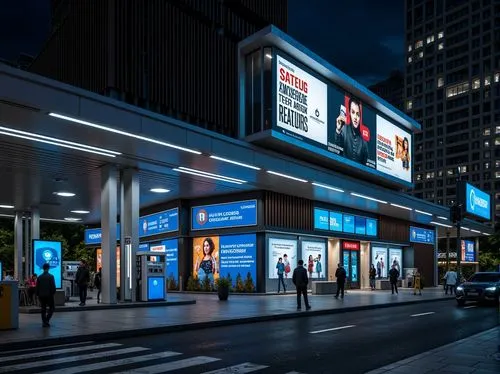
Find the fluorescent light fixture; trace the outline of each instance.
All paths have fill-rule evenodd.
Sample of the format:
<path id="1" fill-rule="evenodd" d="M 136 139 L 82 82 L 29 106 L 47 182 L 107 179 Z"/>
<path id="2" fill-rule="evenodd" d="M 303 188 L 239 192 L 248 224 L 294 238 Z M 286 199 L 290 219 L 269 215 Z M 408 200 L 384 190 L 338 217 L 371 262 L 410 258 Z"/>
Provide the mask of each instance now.
<path id="1" fill-rule="evenodd" d="M 80 124 L 91 127 L 114 133 L 137 139 L 164 146 L 180 150 L 191 153 L 200 155 L 201 152 L 191 149 L 184 147 L 179 146 L 144 136 L 139 135 L 97 124 L 66 116 L 55 113 L 49 113 L 49 116 Z"/>
<path id="2" fill-rule="evenodd" d="M 266 58 L 271 59 L 273 58 L 272 54 L 266 53 L 265 56 Z"/>
<path id="3" fill-rule="evenodd" d="M 433 221 L 431 221 L 430 224 L 432 224 L 444 227 L 451 228 L 453 227 L 450 225 L 445 224 Z"/>
<path id="4" fill-rule="evenodd" d="M 198 173 L 209 176 L 220 178 L 227 180 L 228 180 L 241 183 L 246 183 L 246 181 L 239 179 L 231 177 L 229 177 L 213 173 L 211 173 L 200 170 L 184 167 L 180 166 L 179 169 L 188 171 Z"/>
<path id="5" fill-rule="evenodd" d="M 338 192 L 342 193 L 345 192 L 345 191 L 339 188 L 330 186 L 315 182 L 311 182 L 312 185 L 323 188 Z"/>
<path id="6" fill-rule="evenodd" d="M 443 216 L 437 216 L 438 219 L 444 220 L 448 220 L 448 218 Z"/>
<path id="7" fill-rule="evenodd" d="M 54 192 L 54 194 L 55 194 L 62 197 L 74 197 L 75 195 L 75 193 L 60 191 L 62 192 Z"/>
<path id="8" fill-rule="evenodd" d="M 228 159 L 213 155 L 211 155 L 210 158 L 225 162 L 248 168 L 255 170 L 261 170 L 261 168 L 255 166 L 240 162 Z"/>
<path id="9" fill-rule="evenodd" d="M 13 209 L 14 207 L 15 206 L 9 205 L 0 204 L 0 208 L 5 209 Z"/>
<path id="10" fill-rule="evenodd" d="M 407 210 L 412 211 L 413 209 L 411 208 L 396 204 L 392 203 L 390 203 L 390 205 L 398 208 Z"/>
<path id="11" fill-rule="evenodd" d="M 179 172 L 210 179 L 218 180 L 230 183 L 239 184 L 239 185 L 247 182 L 245 181 L 237 181 L 228 179 L 224 177 L 215 176 L 189 170 L 178 168 L 173 168 L 172 170 Z"/>
<path id="12" fill-rule="evenodd" d="M 415 212 L 426 215 L 431 216 L 432 216 L 432 214 L 427 212 L 415 209 Z"/>
<path id="13" fill-rule="evenodd" d="M 301 182 L 306 183 L 307 183 L 307 180 L 295 177 L 285 174 L 269 170 L 267 170 L 267 173 L 285 178 Z"/>
<path id="14" fill-rule="evenodd" d="M 0 126 L 0 134 L 42 143 L 54 145 L 62 147 L 81 151 L 96 154 L 103 155 L 109 157 L 116 157 L 117 155 L 121 155 L 121 153 L 101 148 L 64 140 L 27 132 L 4 127 Z"/>
<path id="15" fill-rule="evenodd" d="M 472 229 L 469 231 L 477 233 L 482 233 L 478 230 Z"/>
<path id="16" fill-rule="evenodd" d="M 387 204 L 387 201 L 385 201 L 374 198 L 364 195 L 353 192 L 349 193 L 353 196 L 369 200 L 377 202 L 384 204 Z"/>
<path id="17" fill-rule="evenodd" d="M 151 187 L 150 192 L 157 193 L 166 193 L 170 192 L 170 190 L 163 188 L 152 188 Z"/>
<path id="18" fill-rule="evenodd" d="M 78 214 L 87 214 L 91 212 L 84 210 L 83 210 L 72 210 L 71 213 Z"/>
<path id="19" fill-rule="evenodd" d="M 461 227 L 461 229 L 468 231 L 470 231 L 470 229 L 466 227 Z"/>
<path id="20" fill-rule="evenodd" d="M 68 217 L 63 219 L 66 221 L 73 222 L 75 222 L 82 220 L 80 218 Z"/>
<path id="21" fill-rule="evenodd" d="M 491 234 L 483 232 L 482 234 L 487 236 L 491 236 L 489 235 Z"/>

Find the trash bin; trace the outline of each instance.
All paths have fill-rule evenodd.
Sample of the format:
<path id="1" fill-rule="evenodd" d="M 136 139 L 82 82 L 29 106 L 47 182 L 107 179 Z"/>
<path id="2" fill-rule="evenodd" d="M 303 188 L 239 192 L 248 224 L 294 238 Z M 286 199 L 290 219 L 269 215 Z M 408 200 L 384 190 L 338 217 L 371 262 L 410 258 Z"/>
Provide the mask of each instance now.
<path id="1" fill-rule="evenodd" d="M 0 330 L 19 329 L 19 300 L 18 281 L 2 281 L 0 284 Z"/>

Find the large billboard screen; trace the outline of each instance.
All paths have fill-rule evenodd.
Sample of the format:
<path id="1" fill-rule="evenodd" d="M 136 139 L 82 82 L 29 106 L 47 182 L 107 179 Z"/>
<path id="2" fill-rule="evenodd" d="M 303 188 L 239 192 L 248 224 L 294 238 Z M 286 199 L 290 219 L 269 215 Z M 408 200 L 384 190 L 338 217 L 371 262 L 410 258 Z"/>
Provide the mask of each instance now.
<path id="1" fill-rule="evenodd" d="M 192 222 L 191 226 L 192 230 L 203 230 L 238 227 L 245 226 L 252 226 L 257 225 L 257 200 L 250 200 L 246 201 L 242 201 L 227 203 L 193 207 L 191 213 Z"/>
<path id="2" fill-rule="evenodd" d="M 470 184 L 466 182 L 465 187 L 465 213 L 488 221 L 491 219 L 491 199 L 488 193 L 484 192 Z"/>
<path id="3" fill-rule="evenodd" d="M 57 290 L 62 288 L 62 243 L 59 241 L 33 240 L 32 251 L 33 249 L 33 273 L 39 276 L 43 273 L 43 265 L 47 263 L 49 266 L 49 273 L 54 276 L 56 286 Z"/>

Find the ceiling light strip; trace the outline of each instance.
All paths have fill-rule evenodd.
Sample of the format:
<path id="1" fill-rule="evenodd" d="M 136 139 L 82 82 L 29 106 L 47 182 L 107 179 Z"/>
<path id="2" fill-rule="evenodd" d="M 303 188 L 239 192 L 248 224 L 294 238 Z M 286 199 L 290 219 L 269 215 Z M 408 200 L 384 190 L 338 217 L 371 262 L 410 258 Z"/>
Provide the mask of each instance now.
<path id="1" fill-rule="evenodd" d="M 478 230 L 472 229 L 469 231 L 476 233 L 482 233 Z"/>
<path id="2" fill-rule="evenodd" d="M 191 149 L 179 146 L 147 137 L 139 135 L 116 129 L 105 126 L 100 125 L 89 122 L 66 116 L 55 113 L 49 113 L 49 116 L 84 125 L 95 128 L 114 133 L 137 139 L 164 146 L 187 152 L 200 155 L 201 152 Z"/>
<path id="3" fill-rule="evenodd" d="M 342 193 L 346 191 L 336 187 L 330 186 L 315 182 L 310 183 L 315 186 L 323 188 L 334 191 Z"/>
<path id="4" fill-rule="evenodd" d="M 415 209 L 415 212 L 418 213 L 423 214 L 428 216 L 432 216 L 432 214 L 427 212 Z"/>
<path id="5" fill-rule="evenodd" d="M 231 180 L 226 179 L 218 177 L 211 176 L 193 172 L 187 170 L 177 169 L 179 168 L 175 168 L 172 170 L 179 172 L 188 174 L 201 177 L 217 180 L 240 185 L 244 183 L 245 182 L 238 182 Z"/>
<path id="6" fill-rule="evenodd" d="M 443 216 L 437 216 L 438 219 L 444 220 L 448 220 L 448 218 Z"/>
<path id="7" fill-rule="evenodd" d="M 308 181 L 304 179 L 299 178 L 285 174 L 269 170 L 267 170 L 267 173 L 285 178 L 301 182 L 303 183 L 307 183 Z"/>
<path id="8" fill-rule="evenodd" d="M 225 176 L 217 174 L 206 172 L 201 170 L 184 167 L 180 166 L 179 169 L 197 173 L 209 176 L 211 176 L 225 179 L 235 181 L 235 182 L 246 183 L 246 181 L 239 179 Z"/>
<path id="9" fill-rule="evenodd" d="M 466 227 L 461 227 L 461 229 L 468 231 L 470 231 L 470 229 Z"/>
<path id="10" fill-rule="evenodd" d="M 213 155 L 211 155 L 210 158 L 221 161 L 244 167 L 249 168 L 255 170 L 261 170 L 261 168 L 251 165 L 236 161 L 228 159 Z"/>
<path id="11" fill-rule="evenodd" d="M 431 221 L 430 224 L 432 224 L 445 227 L 449 228 L 453 228 L 451 227 L 453 226 L 445 224 L 433 221 Z"/>
<path id="12" fill-rule="evenodd" d="M 353 196 L 369 200 L 377 202 L 384 204 L 387 204 L 387 201 L 380 200 L 375 198 L 360 194 L 353 192 L 349 193 Z"/>
<path id="13" fill-rule="evenodd" d="M 406 210 L 411 211 L 414 209 L 407 207 L 400 205 L 392 203 L 390 203 L 391 206 Z"/>

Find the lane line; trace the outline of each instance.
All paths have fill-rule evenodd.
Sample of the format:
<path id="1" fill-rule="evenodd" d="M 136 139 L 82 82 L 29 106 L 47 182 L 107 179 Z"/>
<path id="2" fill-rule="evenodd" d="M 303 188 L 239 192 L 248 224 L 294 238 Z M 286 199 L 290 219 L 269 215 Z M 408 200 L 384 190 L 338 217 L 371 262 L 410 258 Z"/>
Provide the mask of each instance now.
<path id="1" fill-rule="evenodd" d="M 240 374 L 248 373 L 256 371 L 267 368 L 269 366 L 255 364 L 247 362 L 237 365 L 233 366 L 215 370 L 203 373 L 204 374 L 225 374 L 236 373 Z"/>
<path id="2" fill-rule="evenodd" d="M 467 306 L 462 309 L 465 309 L 475 308 L 478 306 L 474 305 L 470 305 L 472 306 Z"/>
<path id="3" fill-rule="evenodd" d="M 140 356 L 136 356 L 128 358 L 114 360 L 77 366 L 66 368 L 59 369 L 52 371 L 47 372 L 43 372 L 43 374 L 76 374 L 84 372 L 93 371 L 111 368 L 119 366 L 130 365 L 144 362 L 154 360 L 158 360 L 175 356 L 181 355 L 181 353 L 169 351 L 164 352 L 156 353 Z"/>
<path id="4" fill-rule="evenodd" d="M 341 330 L 351 328 L 356 326 L 354 325 L 348 325 L 344 326 L 327 329 L 314 331 L 309 332 L 311 333 L 309 334 L 316 334 L 333 331 Z"/>
<path id="5" fill-rule="evenodd" d="M 220 359 L 211 357 L 202 356 L 198 356 L 193 358 L 180 360 L 151 366 L 143 367 L 139 368 L 116 373 L 114 374 L 126 374 L 124 373 L 133 374 L 157 374 L 186 368 L 205 364 L 221 360 Z"/>
<path id="6" fill-rule="evenodd" d="M 435 314 L 435 312 L 424 312 L 426 313 L 422 313 L 410 315 L 410 317 L 417 317 L 422 316 Z"/>
<path id="7" fill-rule="evenodd" d="M 107 357 L 115 355 L 120 355 L 134 353 L 149 350 L 148 348 L 136 347 L 131 347 L 133 348 L 128 348 L 110 351 L 105 351 L 96 353 L 65 357 L 48 360 L 26 362 L 26 363 L 0 367 L 0 373 L 6 373 L 10 372 L 42 367 L 46 366 L 76 362 L 90 360 Z"/>
<path id="8" fill-rule="evenodd" d="M 73 343 L 67 344 L 63 344 L 47 346 L 38 347 L 34 348 L 22 349 L 11 350 L 5 351 L 0 352 L 0 358 L 5 355 L 8 355 L 14 353 L 31 352 L 36 351 L 40 351 L 55 348 L 86 345 L 84 344 L 90 344 L 95 343 L 92 341 L 86 341 L 88 342 Z"/>
<path id="9" fill-rule="evenodd" d="M 1 358 L 1 362 L 4 363 L 23 359 L 30 360 L 34 358 L 48 357 L 53 356 L 60 354 L 65 354 L 69 353 L 86 351 L 93 350 L 99 350 L 116 347 L 122 346 L 122 344 L 116 343 L 107 343 L 105 344 L 90 345 L 85 347 L 78 347 L 61 349 L 25 354 L 15 355 Z"/>

